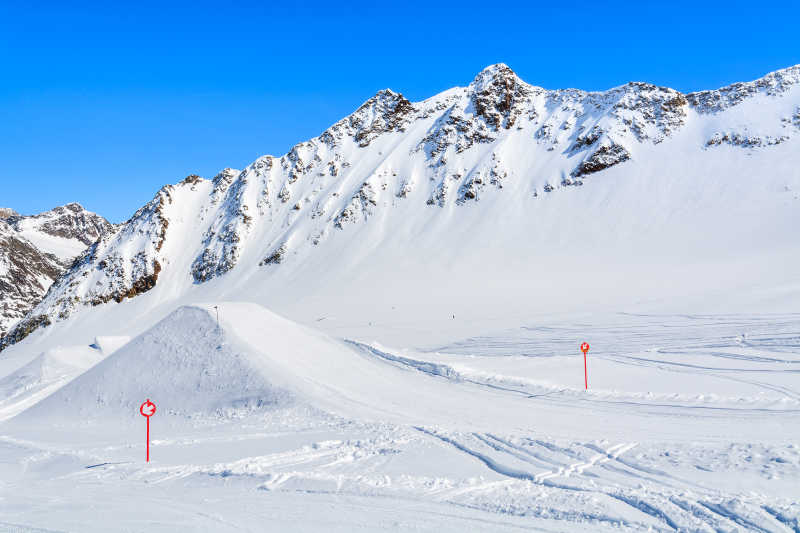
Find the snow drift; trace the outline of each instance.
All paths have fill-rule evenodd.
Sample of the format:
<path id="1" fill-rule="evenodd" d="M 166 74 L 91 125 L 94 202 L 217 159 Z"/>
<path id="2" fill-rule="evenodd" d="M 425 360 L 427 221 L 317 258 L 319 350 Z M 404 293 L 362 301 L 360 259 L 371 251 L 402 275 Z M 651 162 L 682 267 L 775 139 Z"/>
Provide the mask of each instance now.
<path id="1" fill-rule="evenodd" d="M 17 370 L 0 379 L 0 421 L 13 416 L 46 397 L 98 362 L 108 353 L 86 346 L 75 346 L 71 347 L 57 347 L 40 354 Z"/>
<path id="2" fill-rule="evenodd" d="M 266 362 L 247 350 L 240 350 L 217 324 L 207 309 L 187 306 L 178 309 L 147 331 L 128 343 L 111 356 L 26 412 L 22 418 L 31 421 L 53 420 L 58 425 L 70 425 L 85 420 L 118 418 L 124 420 L 138 416 L 138 407 L 147 397 L 157 404 L 159 418 L 182 418 L 214 414 L 223 415 L 227 412 L 285 403 L 292 400 L 289 394 L 271 383 Z"/>

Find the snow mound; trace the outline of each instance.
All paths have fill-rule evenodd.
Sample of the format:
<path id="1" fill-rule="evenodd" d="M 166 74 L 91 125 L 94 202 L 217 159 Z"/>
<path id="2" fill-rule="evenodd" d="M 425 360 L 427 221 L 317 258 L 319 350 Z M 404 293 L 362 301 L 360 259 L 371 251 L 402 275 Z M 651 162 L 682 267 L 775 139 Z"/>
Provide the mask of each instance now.
<path id="1" fill-rule="evenodd" d="M 187 423 L 210 423 L 259 414 L 267 410 L 300 406 L 335 415 L 385 421 L 412 421 L 427 420 L 437 423 L 457 419 L 459 412 L 472 423 L 497 419 L 503 413 L 512 413 L 515 400 L 498 399 L 486 413 L 471 409 L 469 417 L 463 415 L 464 406 L 469 405 L 477 391 L 472 388 L 462 389 L 458 382 L 410 368 L 390 357 L 377 357 L 356 344 L 333 338 L 321 332 L 286 319 L 257 304 L 245 302 L 228 302 L 180 307 L 114 353 L 8 423 L 52 428 L 77 426 L 84 423 L 104 427 L 142 422 L 138 407 L 148 398 L 156 404 L 159 424 L 178 426 Z M 218 326 L 214 306 L 220 310 Z"/>
<path id="2" fill-rule="evenodd" d="M 13 416 L 51 394 L 102 359 L 105 355 L 87 346 L 75 346 L 71 347 L 58 347 L 44 352 L 20 368 L 0 380 L 0 421 Z"/>
<path id="3" fill-rule="evenodd" d="M 254 351 L 241 348 L 235 340 L 231 341 L 225 329 L 218 327 L 211 308 L 182 306 L 97 365 L 18 417 L 28 422 L 57 421 L 72 424 L 81 419 L 118 419 L 122 421 L 139 416 L 138 406 L 149 397 L 158 407 L 158 417 L 193 418 L 206 415 L 223 416 L 237 410 L 246 410 L 292 402 L 291 395 L 284 390 L 274 386 L 268 378 L 268 364 Z"/>

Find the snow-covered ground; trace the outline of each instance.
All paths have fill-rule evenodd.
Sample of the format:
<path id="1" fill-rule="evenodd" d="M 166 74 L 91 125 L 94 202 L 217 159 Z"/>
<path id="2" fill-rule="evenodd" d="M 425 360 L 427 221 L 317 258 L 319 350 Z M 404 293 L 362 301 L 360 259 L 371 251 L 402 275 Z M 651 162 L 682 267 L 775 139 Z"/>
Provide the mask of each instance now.
<path id="1" fill-rule="evenodd" d="M 473 83 L 412 104 L 391 91 L 381 91 L 350 116 L 281 157 L 262 156 L 241 172 L 227 169 L 210 181 L 194 176 L 164 188 L 123 225 L 90 246 L 0 346 L 0 530 L 97 531 L 601 531 L 800 532 L 800 156 L 800 66 L 744 84 L 689 95 L 636 82 L 601 93 L 546 90 L 526 84 L 501 64 L 480 72 Z M 148 397 L 153 403 L 151 463 L 145 463 L 145 421 L 137 409 Z M 584 389 L 582 341 L 589 342 L 588 390 Z"/>
<path id="2" fill-rule="evenodd" d="M 569 321 L 538 322 L 461 339 L 437 347 L 406 349 L 335 338 L 285 319 L 254 303 L 219 303 L 220 327 L 211 304 L 180 308 L 27 411 L 0 426 L 2 523 L 60 531 L 145 530 L 274 531 L 434 530 L 445 531 L 598 531 L 602 530 L 707 531 L 797 531 L 800 514 L 800 314 L 708 315 L 605 315 Z M 152 419 L 152 462 L 144 463 L 144 420 L 136 409 L 147 396 L 160 408 Z M 583 359 L 577 345 L 589 339 L 589 391 L 583 390 Z M 9 411 L 17 400 L 5 387 L 1 407 Z"/>

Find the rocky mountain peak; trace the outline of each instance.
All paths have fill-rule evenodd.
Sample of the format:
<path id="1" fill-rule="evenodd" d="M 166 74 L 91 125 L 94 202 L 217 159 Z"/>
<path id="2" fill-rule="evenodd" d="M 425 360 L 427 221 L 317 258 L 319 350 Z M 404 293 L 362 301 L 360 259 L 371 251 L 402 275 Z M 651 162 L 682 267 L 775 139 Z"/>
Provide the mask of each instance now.
<path id="1" fill-rule="evenodd" d="M 116 227 L 101 216 L 86 210 L 79 203 L 73 202 L 36 215 L 28 216 L 16 216 L 8 219 L 13 226 L 19 231 L 26 229 L 40 232 L 51 236 L 80 241 L 87 246 L 95 241 L 103 235 L 113 233 Z"/>
<path id="2" fill-rule="evenodd" d="M 26 216 L 8 208 L 0 209 L 0 337 L 38 303 L 52 284 L 84 249 L 102 237 L 114 233 L 117 228 L 104 218 L 85 209 L 78 202 L 72 202 L 39 214 Z"/>
<path id="3" fill-rule="evenodd" d="M 51 285 L 64 271 L 84 248 L 101 237 L 114 232 L 116 227 L 102 217 L 87 211 L 78 203 L 73 202 L 36 215 L 24 216 L 9 208 L 0 209 L 0 337 L 38 303 Z"/>
<path id="4" fill-rule="evenodd" d="M 70 211 L 74 213 L 81 213 L 85 211 L 86 211 L 81 204 L 80 204 L 76 202 L 73 202 L 66 204 L 60 208 L 55 208 L 58 209 L 62 209 Z"/>
<path id="5" fill-rule="evenodd" d="M 225 182 L 229 184 L 237 177 L 240 171 L 235 169 L 229 168 L 225 168 L 219 172 L 212 180 L 216 187 L 220 182 Z"/>
<path id="6" fill-rule="evenodd" d="M 10 225 L 0 219 L 0 338 L 38 302 L 52 281 L 60 275 L 64 267 L 55 256 L 44 252 L 20 234 Z"/>
<path id="7" fill-rule="evenodd" d="M 513 126 L 517 118 L 522 112 L 522 107 L 527 97 L 530 93 L 530 87 L 519 79 L 512 69 L 501 63 L 487 67 L 478 74 L 469 87 L 473 104 L 477 115 L 483 117 L 488 124 L 496 129 L 503 128 L 508 129 Z"/>
<path id="8" fill-rule="evenodd" d="M 203 179 L 202 177 L 196 174 L 190 174 L 180 182 L 180 184 L 187 185 L 194 185 L 204 180 Z"/>
<path id="9" fill-rule="evenodd" d="M 352 114 L 346 120 L 348 129 L 359 146 L 366 147 L 380 134 L 391 131 L 405 131 L 404 127 L 413 116 L 415 109 L 411 103 L 401 94 L 387 88 L 378 92 L 364 103 Z"/>
<path id="10" fill-rule="evenodd" d="M 504 63 L 497 63 L 486 67 L 480 72 L 476 76 L 470 84 L 470 88 L 474 90 L 481 91 L 497 84 L 508 85 L 521 81 L 510 67 Z"/>

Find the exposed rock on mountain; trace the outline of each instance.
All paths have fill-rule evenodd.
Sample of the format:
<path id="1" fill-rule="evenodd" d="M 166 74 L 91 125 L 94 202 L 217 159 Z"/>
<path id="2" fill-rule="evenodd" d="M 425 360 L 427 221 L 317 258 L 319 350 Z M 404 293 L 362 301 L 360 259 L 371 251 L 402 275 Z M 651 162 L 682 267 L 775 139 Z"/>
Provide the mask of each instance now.
<path id="1" fill-rule="evenodd" d="M 58 277 L 64 268 L 57 257 L 51 254 L 44 253 L 17 232 L 5 221 L 0 220 L 0 338 L 4 335 L 10 326 L 21 319 L 40 299 L 54 279 Z"/>
<path id="2" fill-rule="evenodd" d="M 716 113 L 737 105 L 757 95 L 762 94 L 768 96 L 780 96 L 797 86 L 800 81 L 800 64 L 795 66 L 771 73 L 755 81 L 735 83 L 729 86 L 715 90 L 709 90 L 686 94 L 687 99 L 698 113 Z"/>
<path id="3" fill-rule="evenodd" d="M 94 242 L 101 236 L 114 231 L 114 226 L 102 217 L 94 213 L 87 211 L 78 203 L 71 203 L 40 214 L 31 216 L 23 216 L 13 212 L 8 216 L 4 217 L 7 223 L 20 233 L 29 235 L 42 234 L 68 241 L 80 243 L 85 247 Z M 61 254 L 61 259 L 68 259 L 65 255 Z"/>
<path id="4" fill-rule="evenodd" d="M 69 316 L 73 301 L 68 295 L 73 291 L 82 293 L 84 303 L 94 306 L 111 301 L 119 302 L 147 291 L 154 287 L 161 270 L 160 255 L 169 222 L 163 214 L 166 206 L 173 202 L 173 192 L 177 189 L 193 189 L 194 184 L 207 181 L 197 176 L 191 176 L 177 185 L 164 186 L 150 202 L 140 209 L 116 233 L 104 235 L 89 247 L 73 263 L 65 274 L 53 285 L 45 298 L 61 319 Z"/>
<path id="5" fill-rule="evenodd" d="M 71 203 L 37 215 L 24 216 L 8 208 L 0 209 L 0 338 L 35 305 L 39 302 L 54 280 L 58 278 L 82 250 L 102 236 L 114 232 L 114 226 L 100 216 L 85 210 L 78 203 Z"/>
<path id="6" fill-rule="evenodd" d="M 471 99 L 476 111 L 476 115 L 483 118 L 487 124 L 495 129 L 503 128 L 508 129 L 512 127 L 519 116 L 523 113 L 525 104 L 532 88 L 521 81 L 509 67 L 503 64 L 498 64 L 483 71 L 477 76 L 471 85 L 472 91 Z"/>
<path id="7" fill-rule="evenodd" d="M 580 177 L 600 171 L 630 159 L 630 155 L 628 151 L 620 145 L 609 143 L 599 147 L 590 157 L 581 162 L 571 174 L 574 177 Z"/>

